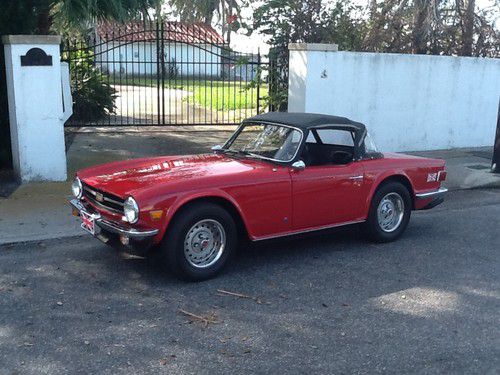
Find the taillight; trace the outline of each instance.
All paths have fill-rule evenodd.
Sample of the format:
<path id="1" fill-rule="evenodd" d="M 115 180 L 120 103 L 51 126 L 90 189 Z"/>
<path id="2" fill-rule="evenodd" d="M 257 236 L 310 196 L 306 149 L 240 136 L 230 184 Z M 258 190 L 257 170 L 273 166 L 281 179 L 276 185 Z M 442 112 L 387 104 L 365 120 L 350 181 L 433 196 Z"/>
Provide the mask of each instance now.
<path id="1" fill-rule="evenodd" d="M 447 173 L 444 169 L 443 171 L 439 171 L 438 174 L 437 181 L 445 181 L 446 179 Z"/>

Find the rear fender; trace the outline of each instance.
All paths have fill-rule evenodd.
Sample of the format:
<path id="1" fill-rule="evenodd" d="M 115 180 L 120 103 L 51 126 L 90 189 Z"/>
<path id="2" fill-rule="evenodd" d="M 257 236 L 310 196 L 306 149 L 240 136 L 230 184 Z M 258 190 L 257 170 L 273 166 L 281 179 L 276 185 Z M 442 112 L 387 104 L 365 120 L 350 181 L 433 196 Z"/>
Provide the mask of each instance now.
<path id="1" fill-rule="evenodd" d="M 402 170 L 396 171 L 387 171 L 379 175 L 373 182 L 367 197 L 366 205 L 367 209 L 366 212 L 368 213 L 370 208 L 371 202 L 375 193 L 380 186 L 384 183 L 391 180 L 398 181 L 404 184 L 409 190 L 412 201 L 413 208 L 415 208 L 415 193 L 413 184 L 411 180 L 407 174 Z"/>

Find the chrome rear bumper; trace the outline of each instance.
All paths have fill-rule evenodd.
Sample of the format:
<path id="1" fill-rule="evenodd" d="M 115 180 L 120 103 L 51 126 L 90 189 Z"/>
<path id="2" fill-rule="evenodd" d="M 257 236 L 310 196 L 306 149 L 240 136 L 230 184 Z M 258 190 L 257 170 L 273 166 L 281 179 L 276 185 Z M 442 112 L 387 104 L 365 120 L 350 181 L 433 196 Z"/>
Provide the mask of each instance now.
<path id="1" fill-rule="evenodd" d="M 103 219 L 99 213 L 93 213 L 92 216 L 94 217 L 95 223 L 97 226 L 106 231 L 114 234 L 121 235 L 128 237 L 135 240 L 142 240 L 153 237 L 158 233 L 158 229 L 146 230 L 141 231 L 136 229 L 124 227 L 114 222 Z M 70 202 L 71 207 L 77 210 L 80 215 L 81 211 L 89 212 L 87 210 L 80 201 L 76 199 L 72 199 Z"/>
<path id="2" fill-rule="evenodd" d="M 437 190 L 428 192 L 415 194 L 416 198 L 419 199 L 427 199 L 431 198 L 435 199 L 438 198 L 442 198 L 444 195 L 448 190 L 447 188 L 442 187 Z"/>

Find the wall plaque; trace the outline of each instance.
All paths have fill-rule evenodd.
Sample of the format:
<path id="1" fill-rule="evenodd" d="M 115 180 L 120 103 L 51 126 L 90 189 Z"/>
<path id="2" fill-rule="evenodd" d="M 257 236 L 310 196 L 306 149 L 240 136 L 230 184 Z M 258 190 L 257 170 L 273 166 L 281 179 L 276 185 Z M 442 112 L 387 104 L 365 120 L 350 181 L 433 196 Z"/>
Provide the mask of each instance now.
<path id="1" fill-rule="evenodd" d="M 23 56 L 21 56 L 21 66 L 52 66 L 52 56 L 46 54 L 42 49 L 38 48 L 32 48 Z"/>

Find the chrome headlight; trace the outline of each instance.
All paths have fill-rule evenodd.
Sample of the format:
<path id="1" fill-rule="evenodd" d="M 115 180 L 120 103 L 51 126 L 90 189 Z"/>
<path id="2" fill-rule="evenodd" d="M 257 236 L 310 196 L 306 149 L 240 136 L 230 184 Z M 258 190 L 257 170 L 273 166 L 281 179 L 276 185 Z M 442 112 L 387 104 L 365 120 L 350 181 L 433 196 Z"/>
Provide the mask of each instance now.
<path id="1" fill-rule="evenodd" d="M 124 214 L 127 221 L 132 224 L 137 222 L 139 217 L 139 208 L 137 202 L 131 197 L 129 197 L 125 200 L 124 205 Z"/>
<path id="2" fill-rule="evenodd" d="M 80 199 L 82 197 L 82 193 L 83 191 L 81 182 L 79 178 L 77 177 L 76 177 L 73 182 L 72 185 L 71 190 L 72 188 L 72 194 L 78 199 Z"/>

